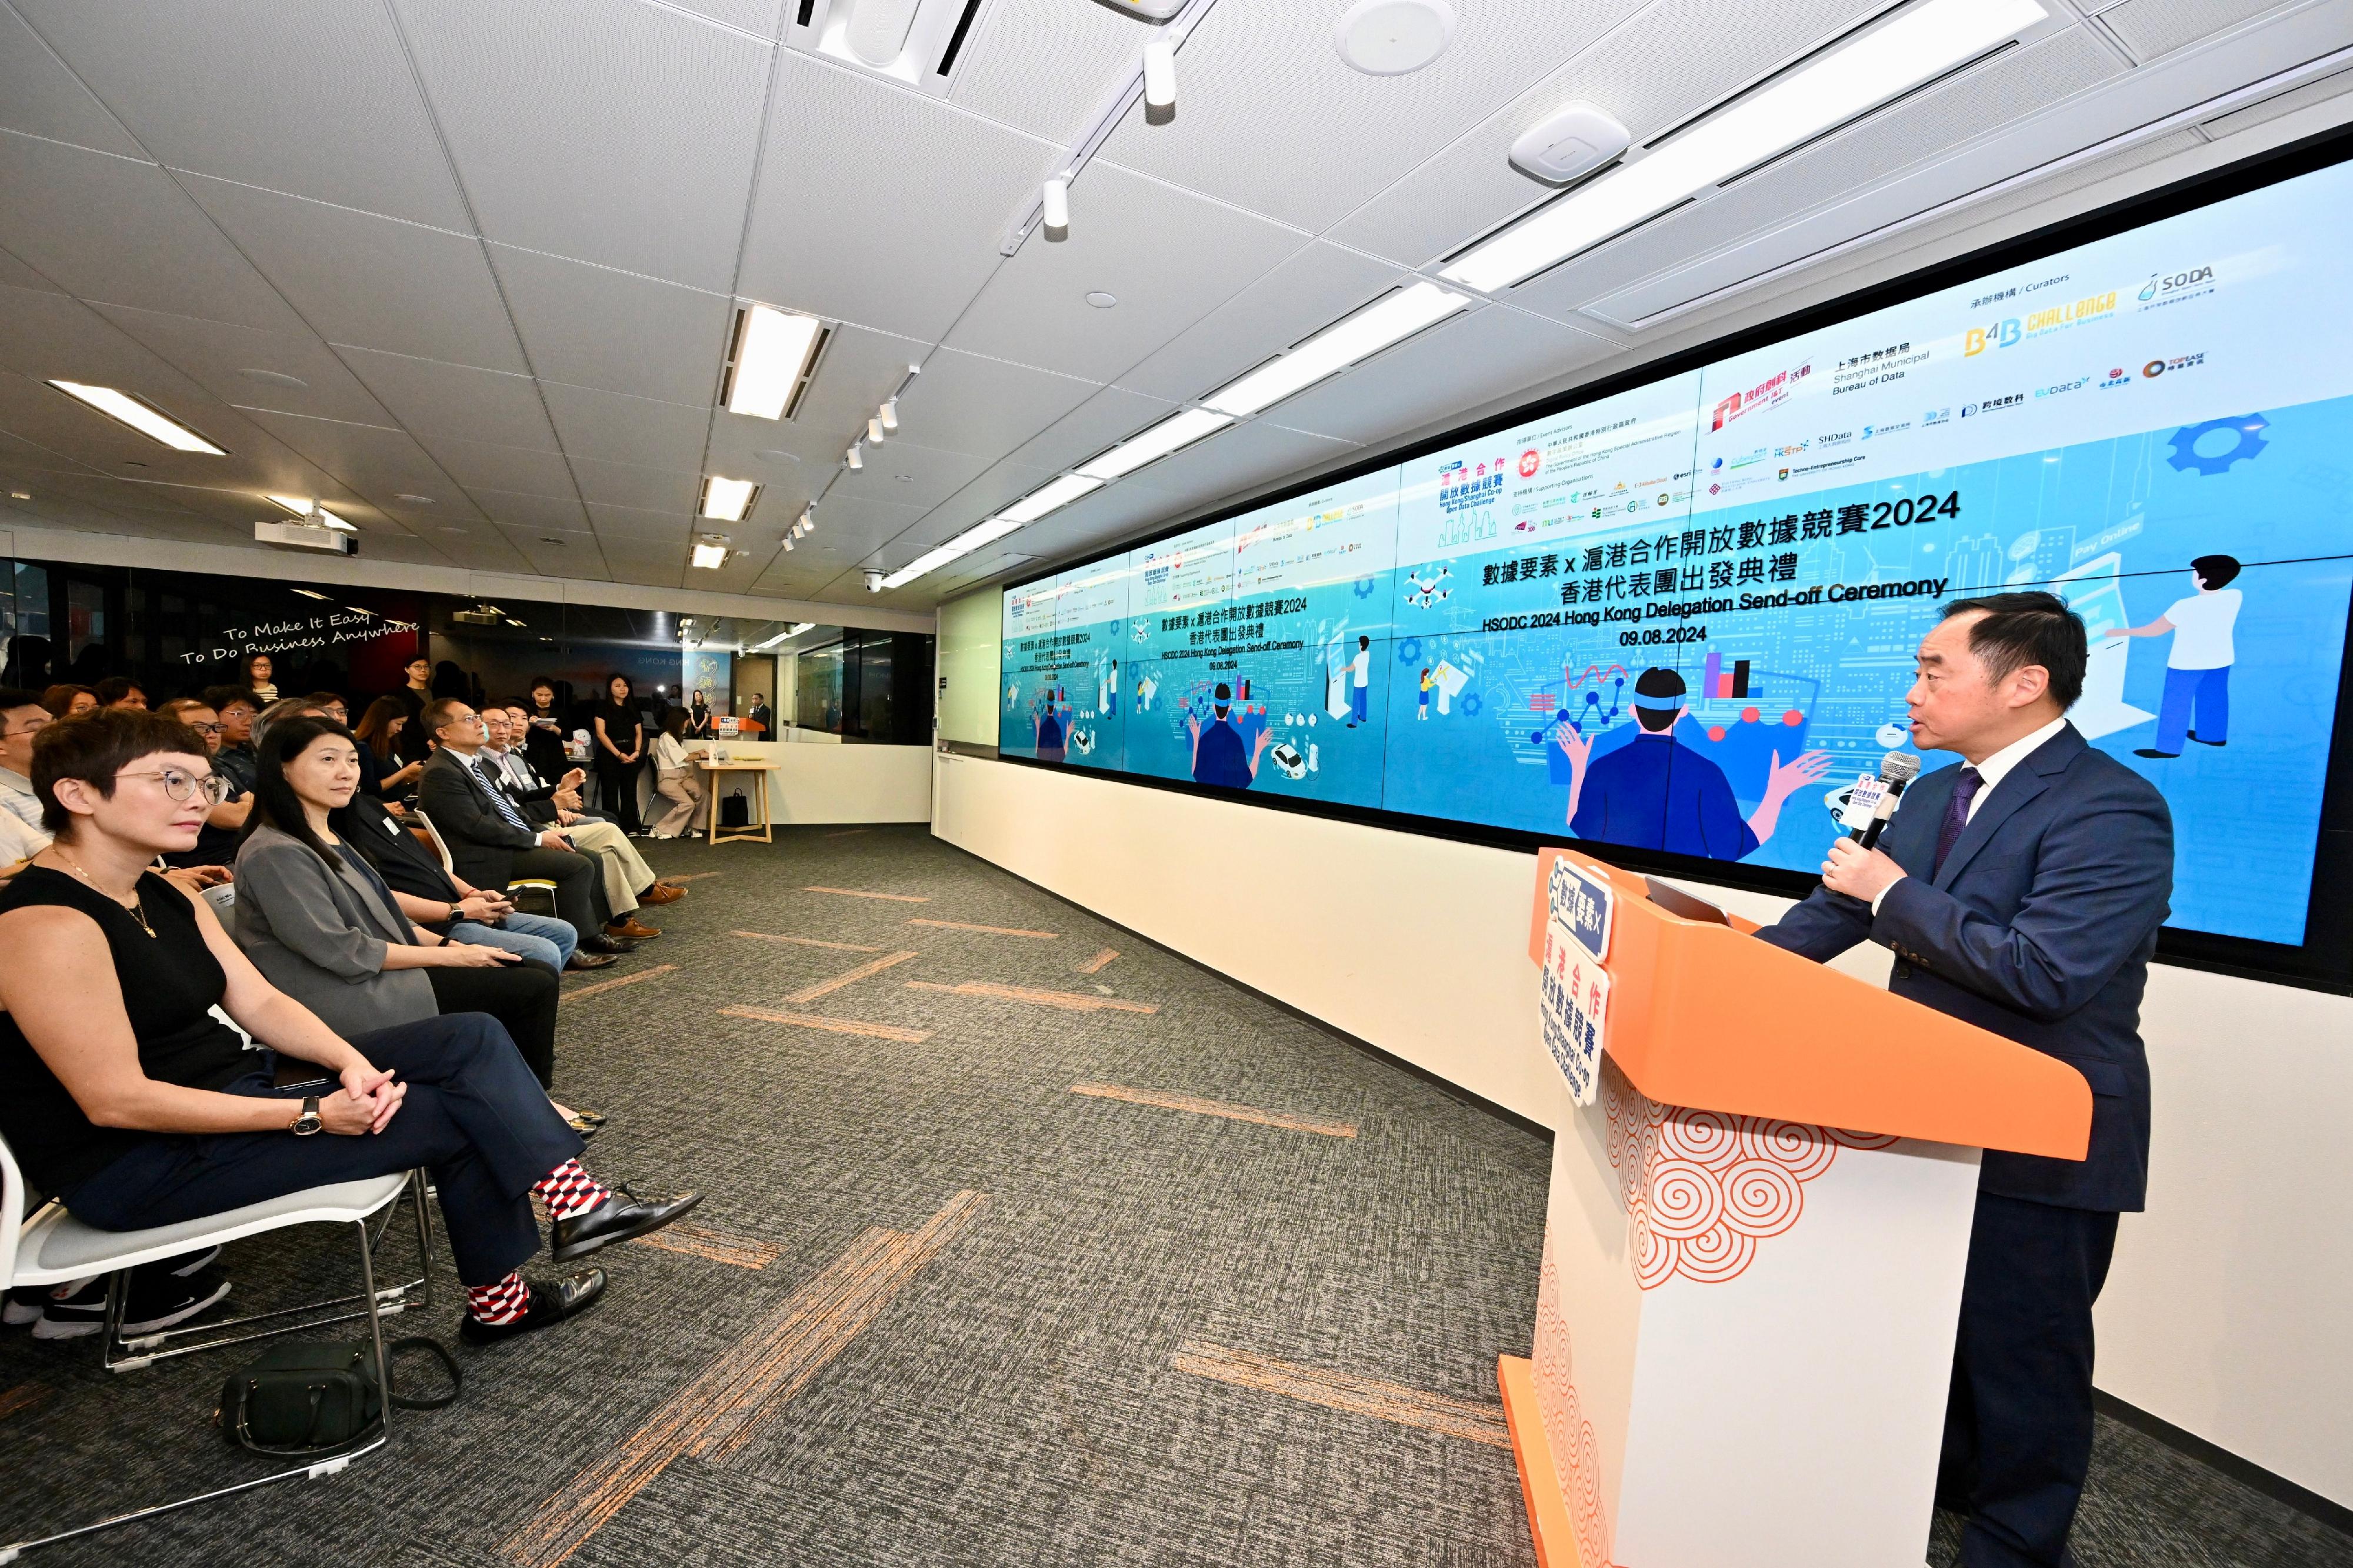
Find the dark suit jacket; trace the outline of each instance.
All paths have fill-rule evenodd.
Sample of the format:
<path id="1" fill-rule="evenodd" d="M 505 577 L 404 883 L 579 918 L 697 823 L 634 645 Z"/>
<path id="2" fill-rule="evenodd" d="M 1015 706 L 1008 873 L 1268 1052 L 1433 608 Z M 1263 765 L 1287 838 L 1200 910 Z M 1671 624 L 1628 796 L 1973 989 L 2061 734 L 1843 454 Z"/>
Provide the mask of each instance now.
<path id="1" fill-rule="evenodd" d="M 2091 1210 L 2137 1211 L 2144 1207 L 2149 1133 L 2149 1071 L 2137 1024 L 2148 963 L 2168 910 L 2174 856 L 2170 815 L 2160 793 L 2130 769 L 2086 743 L 2071 724 L 2021 762 L 1982 799 L 1938 874 L 1930 877 L 1939 827 L 1958 777 L 1957 765 L 1926 774 L 1910 788 L 1879 845 L 1908 872 L 1885 893 L 1875 919 L 1866 904 L 1820 888 L 1758 937 L 1820 962 L 1868 939 L 1891 946 L 1897 955 L 1888 988 L 1931 1007 L 2057 1058 L 2084 1073 L 2094 1095 L 2089 1156 L 2080 1163 L 1989 1150 L 1982 1159 L 1981 1191 L 2000 1195 Z"/>
<path id="2" fill-rule="evenodd" d="M 457 875 L 478 888 L 501 889 L 509 884 L 514 854 L 538 846 L 537 833 L 513 826 L 498 811 L 478 775 L 455 752 L 438 749 L 426 764 L 418 779 L 418 803 L 447 843 Z"/>

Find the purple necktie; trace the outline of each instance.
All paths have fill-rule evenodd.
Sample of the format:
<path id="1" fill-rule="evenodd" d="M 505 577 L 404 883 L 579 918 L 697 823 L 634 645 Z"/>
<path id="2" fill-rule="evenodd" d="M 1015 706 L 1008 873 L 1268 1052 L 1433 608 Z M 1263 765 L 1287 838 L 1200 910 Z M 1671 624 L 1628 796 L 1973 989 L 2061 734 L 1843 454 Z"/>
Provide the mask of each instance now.
<path id="1" fill-rule="evenodd" d="M 1970 805 L 1982 783 L 1981 775 L 1974 767 L 1963 766 L 1940 826 L 1932 870 L 1932 880 L 1939 873 L 1950 852 L 1968 824 Z"/>

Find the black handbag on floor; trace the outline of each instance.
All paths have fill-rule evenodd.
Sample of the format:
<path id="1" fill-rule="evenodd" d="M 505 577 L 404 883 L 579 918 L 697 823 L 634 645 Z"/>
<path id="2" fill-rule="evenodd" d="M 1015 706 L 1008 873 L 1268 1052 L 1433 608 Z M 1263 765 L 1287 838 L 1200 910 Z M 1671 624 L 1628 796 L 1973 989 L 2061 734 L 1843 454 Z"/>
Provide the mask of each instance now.
<path id="1" fill-rule="evenodd" d="M 365 1342 L 292 1342 L 275 1346 L 226 1380 L 214 1420 L 227 1438 L 254 1451 L 281 1458 L 311 1458 L 327 1455 L 371 1440 L 383 1427 L 383 1407 L 371 1346 Z M 418 1336 L 386 1342 L 387 1363 L 399 1351 L 415 1348 L 431 1352 L 448 1371 L 451 1385 L 447 1393 L 431 1398 L 406 1397 L 391 1391 L 391 1404 L 405 1409 L 436 1409 L 450 1405 L 458 1396 L 461 1375 L 449 1352 L 433 1338 Z"/>
<path id="2" fill-rule="evenodd" d="M 720 804 L 720 826 L 723 828 L 748 827 L 750 819 L 749 798 L 740 790 L 736 790 L 723 798 Z"/>

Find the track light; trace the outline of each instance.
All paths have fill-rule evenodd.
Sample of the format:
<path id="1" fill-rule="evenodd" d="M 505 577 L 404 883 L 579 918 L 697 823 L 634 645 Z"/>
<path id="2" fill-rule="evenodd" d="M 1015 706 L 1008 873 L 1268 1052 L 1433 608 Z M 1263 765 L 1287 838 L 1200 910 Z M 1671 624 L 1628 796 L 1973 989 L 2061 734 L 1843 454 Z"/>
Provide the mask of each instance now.
<path id="1" fill-rule="evenodd" d="M 813 506 L 805 508 L 797 521 L 798 531 L 804 534 L 813 532 L 816 527 Z"/>
<path id="2" fill-rule="evenodd" d="M 879 412 L 880 423 L 884 430 L 894 432 L 900 427 L 897 413 L 897 399 L 895 396 L 881 403 Z"/>
<path id="3" fill-rule="evenodd" d="M 862 469 L 863 462 L 861 444 L 854 444 L 848 450 L 845 457 L 846 467 L 853 471 Z"/>
<path id="4" fill-rule="evenodd" d="M 1068 237 L 1070 217 L 1067 179 L 1058 177 L 1045 182 L 1042 193 L 1042 219 L 1044 237 L 1050 242 L 1062 242 Z"/>
<path id="5" fill-rule="evenodd" d="M 867 425 L 867 440 L 868 444 L 881 445 L 886 439 L 885 428 L 880 417 L 871 417 Z"/>
<path id="6" fill-rule="evenodd" d="M 1147 124 L 1166 124 L 1174 120 L 1176 110 L 1175 42 L 1162 37 L 1146 45 L 1143 52 L 1143 93 Z"/>

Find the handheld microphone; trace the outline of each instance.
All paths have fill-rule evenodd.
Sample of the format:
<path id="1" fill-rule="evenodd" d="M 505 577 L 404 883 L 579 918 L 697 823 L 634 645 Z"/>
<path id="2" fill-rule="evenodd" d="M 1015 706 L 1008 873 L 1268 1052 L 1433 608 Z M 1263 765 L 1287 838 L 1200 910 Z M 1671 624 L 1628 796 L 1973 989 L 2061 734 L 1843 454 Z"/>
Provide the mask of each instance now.
<path id="1" fill-rule="evenodd" d="M 1921 759 L 1915 754 L 1894 750 L 1883 756 L 1877 775 L 1860 780 L 1851 798 L 1847 820 L 1850 826 L 1849 838 L 1867 850 L 1873 847 L 1894 813 L 1904 791 L 1919 772 Z"/>

